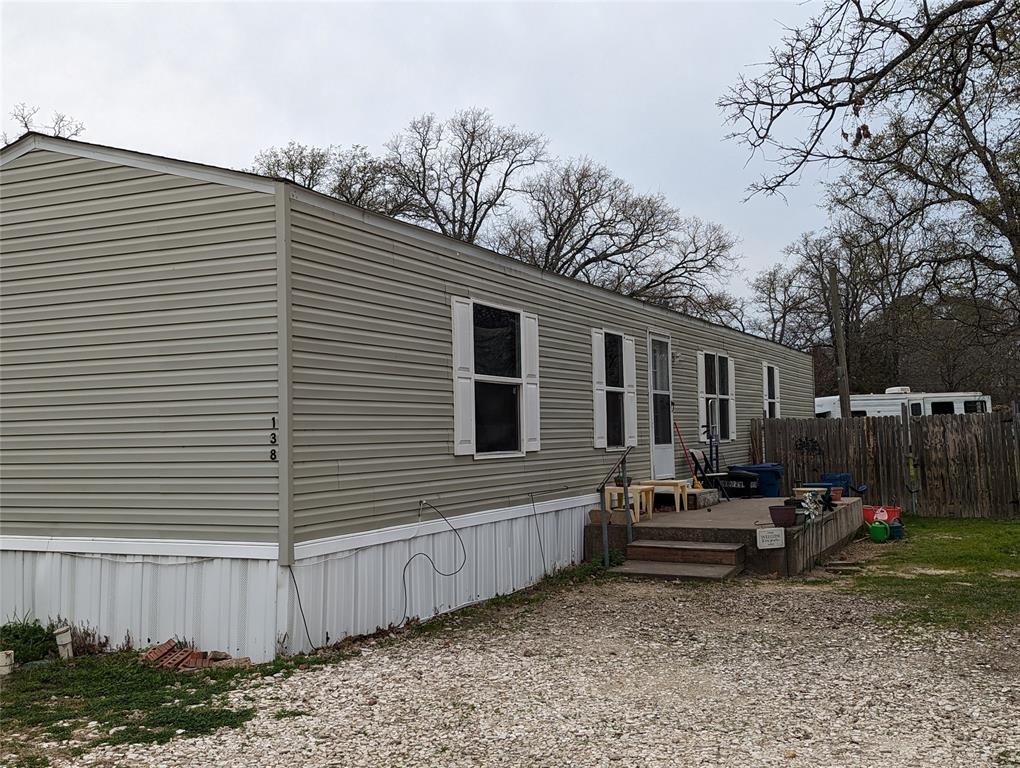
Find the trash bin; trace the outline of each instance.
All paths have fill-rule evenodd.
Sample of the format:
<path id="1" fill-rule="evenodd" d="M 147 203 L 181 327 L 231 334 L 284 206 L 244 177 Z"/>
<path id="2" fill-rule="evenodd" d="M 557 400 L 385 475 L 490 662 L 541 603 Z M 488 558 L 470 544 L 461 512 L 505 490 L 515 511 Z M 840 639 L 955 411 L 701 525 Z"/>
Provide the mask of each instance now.
<path id="1" fill-rule="evenodd" d="M 778 497 L 780 493 L 781 481 L 784 474 L 784 467 L 777 463 L 763 463 L 759 464 L 751 464 L 733 465 L 728 468 L 732 471 L 752 472 L 758 476 L 758 494 L 767 497 Z"/>
<path id="2" fill-rule="evenodd" d="M 753 472 L 741 470 L 731 466 L 726 477 L 721 480 L 721 484 L 725 487 L 730 496 L 738 496 L 744 498 L 748 498 L 759 493 L 759 475 Z"/>
<path id="3" fill-rule="evenodd" d="M 830 472 L 820 474 L 820 481 L 832 483 L 833 486 L 841 486 L 843 489 L 844 496 L 849 496 L 851 487 L 852 477 L 851 473 Z"/>

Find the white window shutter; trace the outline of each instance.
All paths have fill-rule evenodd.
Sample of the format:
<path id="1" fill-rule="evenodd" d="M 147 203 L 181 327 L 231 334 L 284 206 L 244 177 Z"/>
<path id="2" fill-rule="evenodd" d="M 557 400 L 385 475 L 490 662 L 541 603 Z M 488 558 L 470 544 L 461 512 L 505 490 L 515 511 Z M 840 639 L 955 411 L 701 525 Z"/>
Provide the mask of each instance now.
<path id="1" fill-rule="evenodd" d="M 606 398 L 605 394 L 606 382 L 605 349 L 604 332 L 600 329 L 592 329 L 592 369 L 594 416 L 594 448 L 607 448 L 607 431 Z"/>
<path id="2" fill-rule="evenodd" d="M 736 415 L 736 402 L 735 393 L 736 389 L 735 368 L 735 361 L 731 355 L 728 359 L 729 398 L 730 432 L 729 440 L 732 441 L 736 439 L 737 426 Z"/>
<path id="3" fill-rule="evenodd" d="M 523 359 L 524 415 L 524 437 L 525 451 L 540 451 L 540 412 L 539 367 L 539 336 L 537 315 L 532 314 L 523 314 L 524 327 L 522 355 Z"/>
<path id="4" fill-rule="evenodd" d="M 470 299 L 452 297 L 453 338 L 454 417 L 454 455 L 473 455 L 475 451 L 474 398 L 473 365 L 473 328 L 472 305 Z"/>
<path id="5" fill-rule="evenodd" d="M 708 422 L 708 414 L 706 409 L 705 380 L 705 353 L 701 351 L 696 352 L 697 386 L 697 403 L 698 423 L 696 429 L 696 436 L 699 442 L 703 443 L 707 442 L 704 427 Z"/>
<path id="6" fill-rule="evenodd" d="M 623 336 L 624 386 L 625 446 L 636 446 L 638 442 L 637 395 L 636 382 L 636 350 L 634 337 Z"/>
<path id="7" fill-rule="evenodd" d="M 762 364 L 762 394 L 763 410 L 762 412 L 763 418 L 768 418 L 769 412 L 769 401 L 768 378 L 768 363 L 764 362 Z"/>
<path id="8" fill-rule="evenodd" d="M 775 410 L 776 418 L 781 418 L 781 403 L 780 380 L 780 371 L 778 367 L 773 366 L 773 371 L 775 394 Z"/>

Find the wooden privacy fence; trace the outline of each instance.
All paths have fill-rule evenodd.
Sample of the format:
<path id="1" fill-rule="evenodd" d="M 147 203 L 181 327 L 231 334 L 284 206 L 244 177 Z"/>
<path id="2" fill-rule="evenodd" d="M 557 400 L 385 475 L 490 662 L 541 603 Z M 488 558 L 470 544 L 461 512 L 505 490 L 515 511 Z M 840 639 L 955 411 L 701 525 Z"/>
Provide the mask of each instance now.
<path id="1" fill-rule="evenodd" d="M 788 495 L 797 482 L 817 480 L 822 472 L 851 472 L 855 485 L 868 484 L 865 502 L 904 506 L 909 511 L 915 502 L 917 513 L 924 516 L 1001 518 L 1020 516 L 1020 419 L 1004 413 L 910 417 L 906 427 L 899 417 L 873 417 L 838 419 L 757 419 L 752 422 L 751 462 L 777 462 L 786 468 L 782 491 Z"/>

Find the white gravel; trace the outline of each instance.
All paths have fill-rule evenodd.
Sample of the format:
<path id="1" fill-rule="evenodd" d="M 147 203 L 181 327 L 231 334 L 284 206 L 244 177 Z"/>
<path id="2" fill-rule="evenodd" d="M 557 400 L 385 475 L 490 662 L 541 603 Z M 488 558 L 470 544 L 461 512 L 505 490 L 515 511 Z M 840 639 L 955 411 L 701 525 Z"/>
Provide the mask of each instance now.
<path id="1" fill-rule="evenodd" d="M 936 766 L 940 768 L 1020 765 L 1020 630 L 1008 629 L 972 636 L 937 631 L 897 630 L 872 620 L 880 609 L 861 597 L 797 583 L 747 580 L 719 587 L 614 580 L 557 593 L 536 608 L 507 610 L 477 625 L 446 629 L 441 634 L 367 646 L 360 657 L 282 678 L 262 680 L 231 695 L 237 705 L 258 706 L 259 714 L 244 727 L 162 745 L 102 747 L 79 758 L 79 764 L 138 766 L 617 766 L 883 766 Z M 280 709 L 305 711 L 305 716 L 275 719 Z"/>

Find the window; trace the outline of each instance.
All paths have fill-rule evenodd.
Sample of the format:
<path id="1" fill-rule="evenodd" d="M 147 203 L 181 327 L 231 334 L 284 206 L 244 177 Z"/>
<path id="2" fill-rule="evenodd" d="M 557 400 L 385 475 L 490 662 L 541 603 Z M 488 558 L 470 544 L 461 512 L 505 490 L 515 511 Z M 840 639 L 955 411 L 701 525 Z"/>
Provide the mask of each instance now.
<path id="1" fill-rule="evenodd" d="M 763 362 L 763 414 L 765 418 L 780 418 L 780 403 L 779 373 L 777 367 Z"/>
<path id="2" fill-rule="evenodd" d="M 520 313 L 474 303 L 473 308 L 473 320 L 475 427 L 476 453 L 520 452 L 521 370 Z"/>
<path id="3" fill-rule="evenodd" d="M 921 403 L 914 402 L 910 404 L 910 410 L 912 416 L 922 416 L 922 407 Z"/>
<path id="4" fill-rule="evenodd" d="M 964 413 L 986 413 L 986 402 L 983 400 L 969 400 L 964 402 Z"/>
<path id="5" fill-rule="evenodd" d="M 722 442 L 735 439 L 736 419 L 734 388 L 734 361 L 730 357 L 712 352 L 698 352 L 699 412 L 699 437 L 702 442 L 707 442 L 709 434 L 714 431 Z"/>
<path id="6" fill-rule="evenodd" d="M 851 417 L 857 418 L 860 417 L 867 417 L 869 413 L 865 410 L 851 410 Z"/>
<path id="7" fill-rule="evenodd" d="M 605 333 L 604 338 L 606 373 L 606 388 L 605 392 L 607 424 L 607 447 L 614 448 L 623 447 L 625 442 L 624 387 L 623 336 L 612 333 Z"/>
<path id="8" fill-rule="evenodd" d="M 454 454 L 459 455 L 518 455 L 524 451 L 539 450 L 538 329 L 536 316 L 514 309 L 503 308 L 468 299 L 453 298 L 454 369 Z"/>
<path id="9" fill-rule="evenodd" d="M 932 415 L 951 415 L 955 413 L 954 403 L 951 401 L 933 401 L 931 404 L 931 411 Z"/>
<path id="10" fill-rule="evenodd" d="M 594 414 L 594 445 L 598 448 L 621 448 L 637 444 L 636 381 L 636 364 L 633 337 L 598 329 L 592 329 L 592 343 Z"/>

